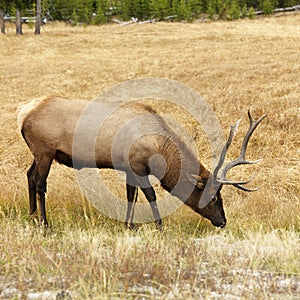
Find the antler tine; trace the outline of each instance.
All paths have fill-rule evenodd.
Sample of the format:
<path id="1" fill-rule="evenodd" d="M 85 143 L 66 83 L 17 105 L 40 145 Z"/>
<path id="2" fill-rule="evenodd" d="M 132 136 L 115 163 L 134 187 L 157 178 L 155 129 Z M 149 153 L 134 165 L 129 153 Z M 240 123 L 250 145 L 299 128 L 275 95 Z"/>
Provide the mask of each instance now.
<path id="1" fill-rule="evenodd" d="M 261 188 L 247 188 L 242 186 L 238 184 L 234 184 L 232 185 L 239 189 L 247 192 L 253 192 L 258 190 Z"/>
<path id="2" fill-rule="evenodd" d="M 247 148 L 248 143 L 250 138 L 254 131 L 260 123 L 267 115 L 265 114 L 257 120 L 255 122 L 253 119 L 250 112 L 250 108 L 248 111 L 248 115 L 250 123 L 249 129 L 248 130 L 244 138 L 242 145 L 241 151 L 241 155 L 240 155 L 245 161 L 245 156 Z"/>
<path id="3" fill-rule="evenodd" d="M 219 171 L 223 164 L 228 150 L 231 143 L 236 133 L 238 127 L 241 121 L 241 119 L 239 119 L 236 123 L 235 125 L 231 125 L 230 128 L 230 133 L 226 143 L 221 152 L 219 161 L 214 171 L 213 176 L 214 180 L 217 180 L 217 176 Z"/>
<path id="4" fill-rule="evenodd" d="M 252 176 L 249 180 L 240 182 L 227 180 L 226 177 L 227 172 L 234 167 L 235 167 L 242 164 L 253 164 L 257 163 L 262 160 L 261 159 L 254 161 L 249 161 L 245 159 L 245 156 L 249 140 L 254 131 L 260 123 L 266 116 L 267 115 L 264 115 L 257 120 L 253 120 L 252 116 L 251 115 L 250 110 L 248 110 L 248 115 L 250 123 L 249 129 L 248 130 L 243 140 L 240 154 L 238 158 L 232 161 L 225 166 L 221 173 L 220 178 L 216 180 L 223 184 L 229 184 L 233 185 L 238 188 L 245 191 L 254 191 L 258 189 L 249 189 L 242 186 L 240 185 L 246 184 L 253 180 L 254 176 Z"/>
<path id="5" fill-rule="evenodd" d="M 244 191 L 251 192 L 259 190 L 261 188 L 247 188 L 243 186 L 241 186 L 247 184 L 253 180 L 255 176 L 255 174 L 253 174 L 251 178 L 245 181 L 239 181 L 241 182 L 226 180 L 219 180 L 217 181 L 223 184 L 226 184 L 235 186 L 235 187 Z"/>
<path id="6" fill-rule="evenodd" d="M 243 185 L 247 184 L 253 180 L 255 176 L 256 175 L 251 175 L 253 176 L 249 179 L 244 181 L 236 181 L 226 180 L 228 179 L 222 180 L 220 179 L 217 181 L 223 184 L 241 185 Z"/>

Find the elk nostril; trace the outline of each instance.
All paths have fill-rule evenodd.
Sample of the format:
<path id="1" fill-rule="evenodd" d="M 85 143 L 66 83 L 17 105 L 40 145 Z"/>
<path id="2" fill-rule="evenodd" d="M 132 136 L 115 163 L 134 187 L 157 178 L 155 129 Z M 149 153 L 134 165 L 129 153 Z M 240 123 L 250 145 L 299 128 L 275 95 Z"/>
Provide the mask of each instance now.
<path id="1" fill-rule="evenodd" d="M 225 221 L 221 223 L 220 228 L 224 228 L 226 225 L 226 221 Z"/>

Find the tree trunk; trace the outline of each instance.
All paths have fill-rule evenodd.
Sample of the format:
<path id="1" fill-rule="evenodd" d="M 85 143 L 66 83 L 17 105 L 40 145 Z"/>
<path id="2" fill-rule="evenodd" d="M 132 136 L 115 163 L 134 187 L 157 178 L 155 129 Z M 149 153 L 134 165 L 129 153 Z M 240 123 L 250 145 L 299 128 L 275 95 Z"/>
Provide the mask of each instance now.
<path id="1" fill-rule="evenodd" d="M 35 30 L 35 34 L 40 34 L 41 20 L 41 0 L 37 0 L 37 4 L 36 9 L 37 9 L 36 14 L 36 19 Z"/>
<path id="2" fill-rule="evenodd" d="M 4 12 L 1 8 L 0 10 L 0 21 L 1 33 L 5 34 L 5 22 L 4 15 L 5 17 Z"/>
<path id="3" fill-rule="evenodd" d="M 17 35 L 21 35 L 23 34 L 22 30 L 22 26 L 21 13 L 19 9 L 17 7 L 16 12 L 16 33 Z"/>

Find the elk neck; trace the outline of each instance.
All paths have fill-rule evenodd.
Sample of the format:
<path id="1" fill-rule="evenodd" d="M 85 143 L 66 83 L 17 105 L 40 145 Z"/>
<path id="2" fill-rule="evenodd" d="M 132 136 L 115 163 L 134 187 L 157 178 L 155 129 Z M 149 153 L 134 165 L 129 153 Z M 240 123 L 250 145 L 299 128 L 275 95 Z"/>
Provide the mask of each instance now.
<path id="1" fill-rule="evenodd" d="M 161 183 L 162 187 L 173 195 L 177 197 L 181 200 L 185 202 L 188 200 L 186 195 L 190 195 L 193 190 L 197 188 L 190 179 L 190 174 L 198 174 L 205 184 L 211 173 L 201 164 L 193 151 L 188 148 L 185 143 L 180 140 L 172 138 L 167 138 L 164 142 L 160 150 L 160 153 L 164 158 L 166 162 L 166 168 L 164 176 L 161 179 Z M 178 182 L 179 179 L 181 183 L 179 189 L 175 188 Z"/>

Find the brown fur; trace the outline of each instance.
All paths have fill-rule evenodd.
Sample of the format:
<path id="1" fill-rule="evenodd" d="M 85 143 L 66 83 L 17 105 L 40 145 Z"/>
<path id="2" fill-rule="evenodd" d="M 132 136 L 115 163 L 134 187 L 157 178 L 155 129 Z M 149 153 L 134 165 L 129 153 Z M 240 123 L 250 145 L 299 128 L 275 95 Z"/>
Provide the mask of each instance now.
<path id="1" fill-rule="evenodd" d="M 80 118 L 87 107 L 88 102 L 81 100 L 72 100 L 59 97 L 51 96 L 22 107 L 19 112 L 19 124 L 23 136 L 34 157 L 34 161 L 28 172 L 28 176 L 30 203 L 30 213 L 33 214 L 37 210 L 36 195 L 39 202 L 42 222 L 47 224 L 45 204 L 46 181 L 53 159 L 70 167 L 86 167 L 113 168 L 125 171 L 127 176 L 127 189 L 128 207 L 126 219 L 126 225 L 132 226 L 134 202 L 134 197 L 137 187 L 141 187 L 151 206 L 158 228 L 162 228 L 162 222 L 156 204 L 156 195 L 148 179 L 148 175 L 152 174 L 160 179 L 163 188 L 176 196 L 187 204 L 195 211 L 208 218 L 217 226 L 224 226 L 226 221 L 223 209 L 221 196 L 215 199 L 217 204 L 200 209 L 198 205 L 205 185 L 211 174 L 198 161 L 194 154 L 182 140 L 154 109 L 150 106 L 135 102 L 131 103 L 103 103 L 96 106 L 97 113 L 93 110 L 88 124 L 80 136 L 75 153 L 73 143 L 76 127 Z M 89 136 L 90 131 L 95 129 L 95 121 L 113 107 L 113 112 L 106 118 L 95 139 L 95 153 L 88 153 L 87 148 L 92 144 L 94 138 Z M 197 165 L 198 183 L 190 179 L 190 170 L 194 170 Z M 128 157 L 123 153 L 129 142 L 130 149 Z M 176 186 L 180 178 L 181 188 L 176 190 Z M 165 164 L 165 172 L 160 171 Z M 112 159 L 112 150 L 114 154 Z"/>

